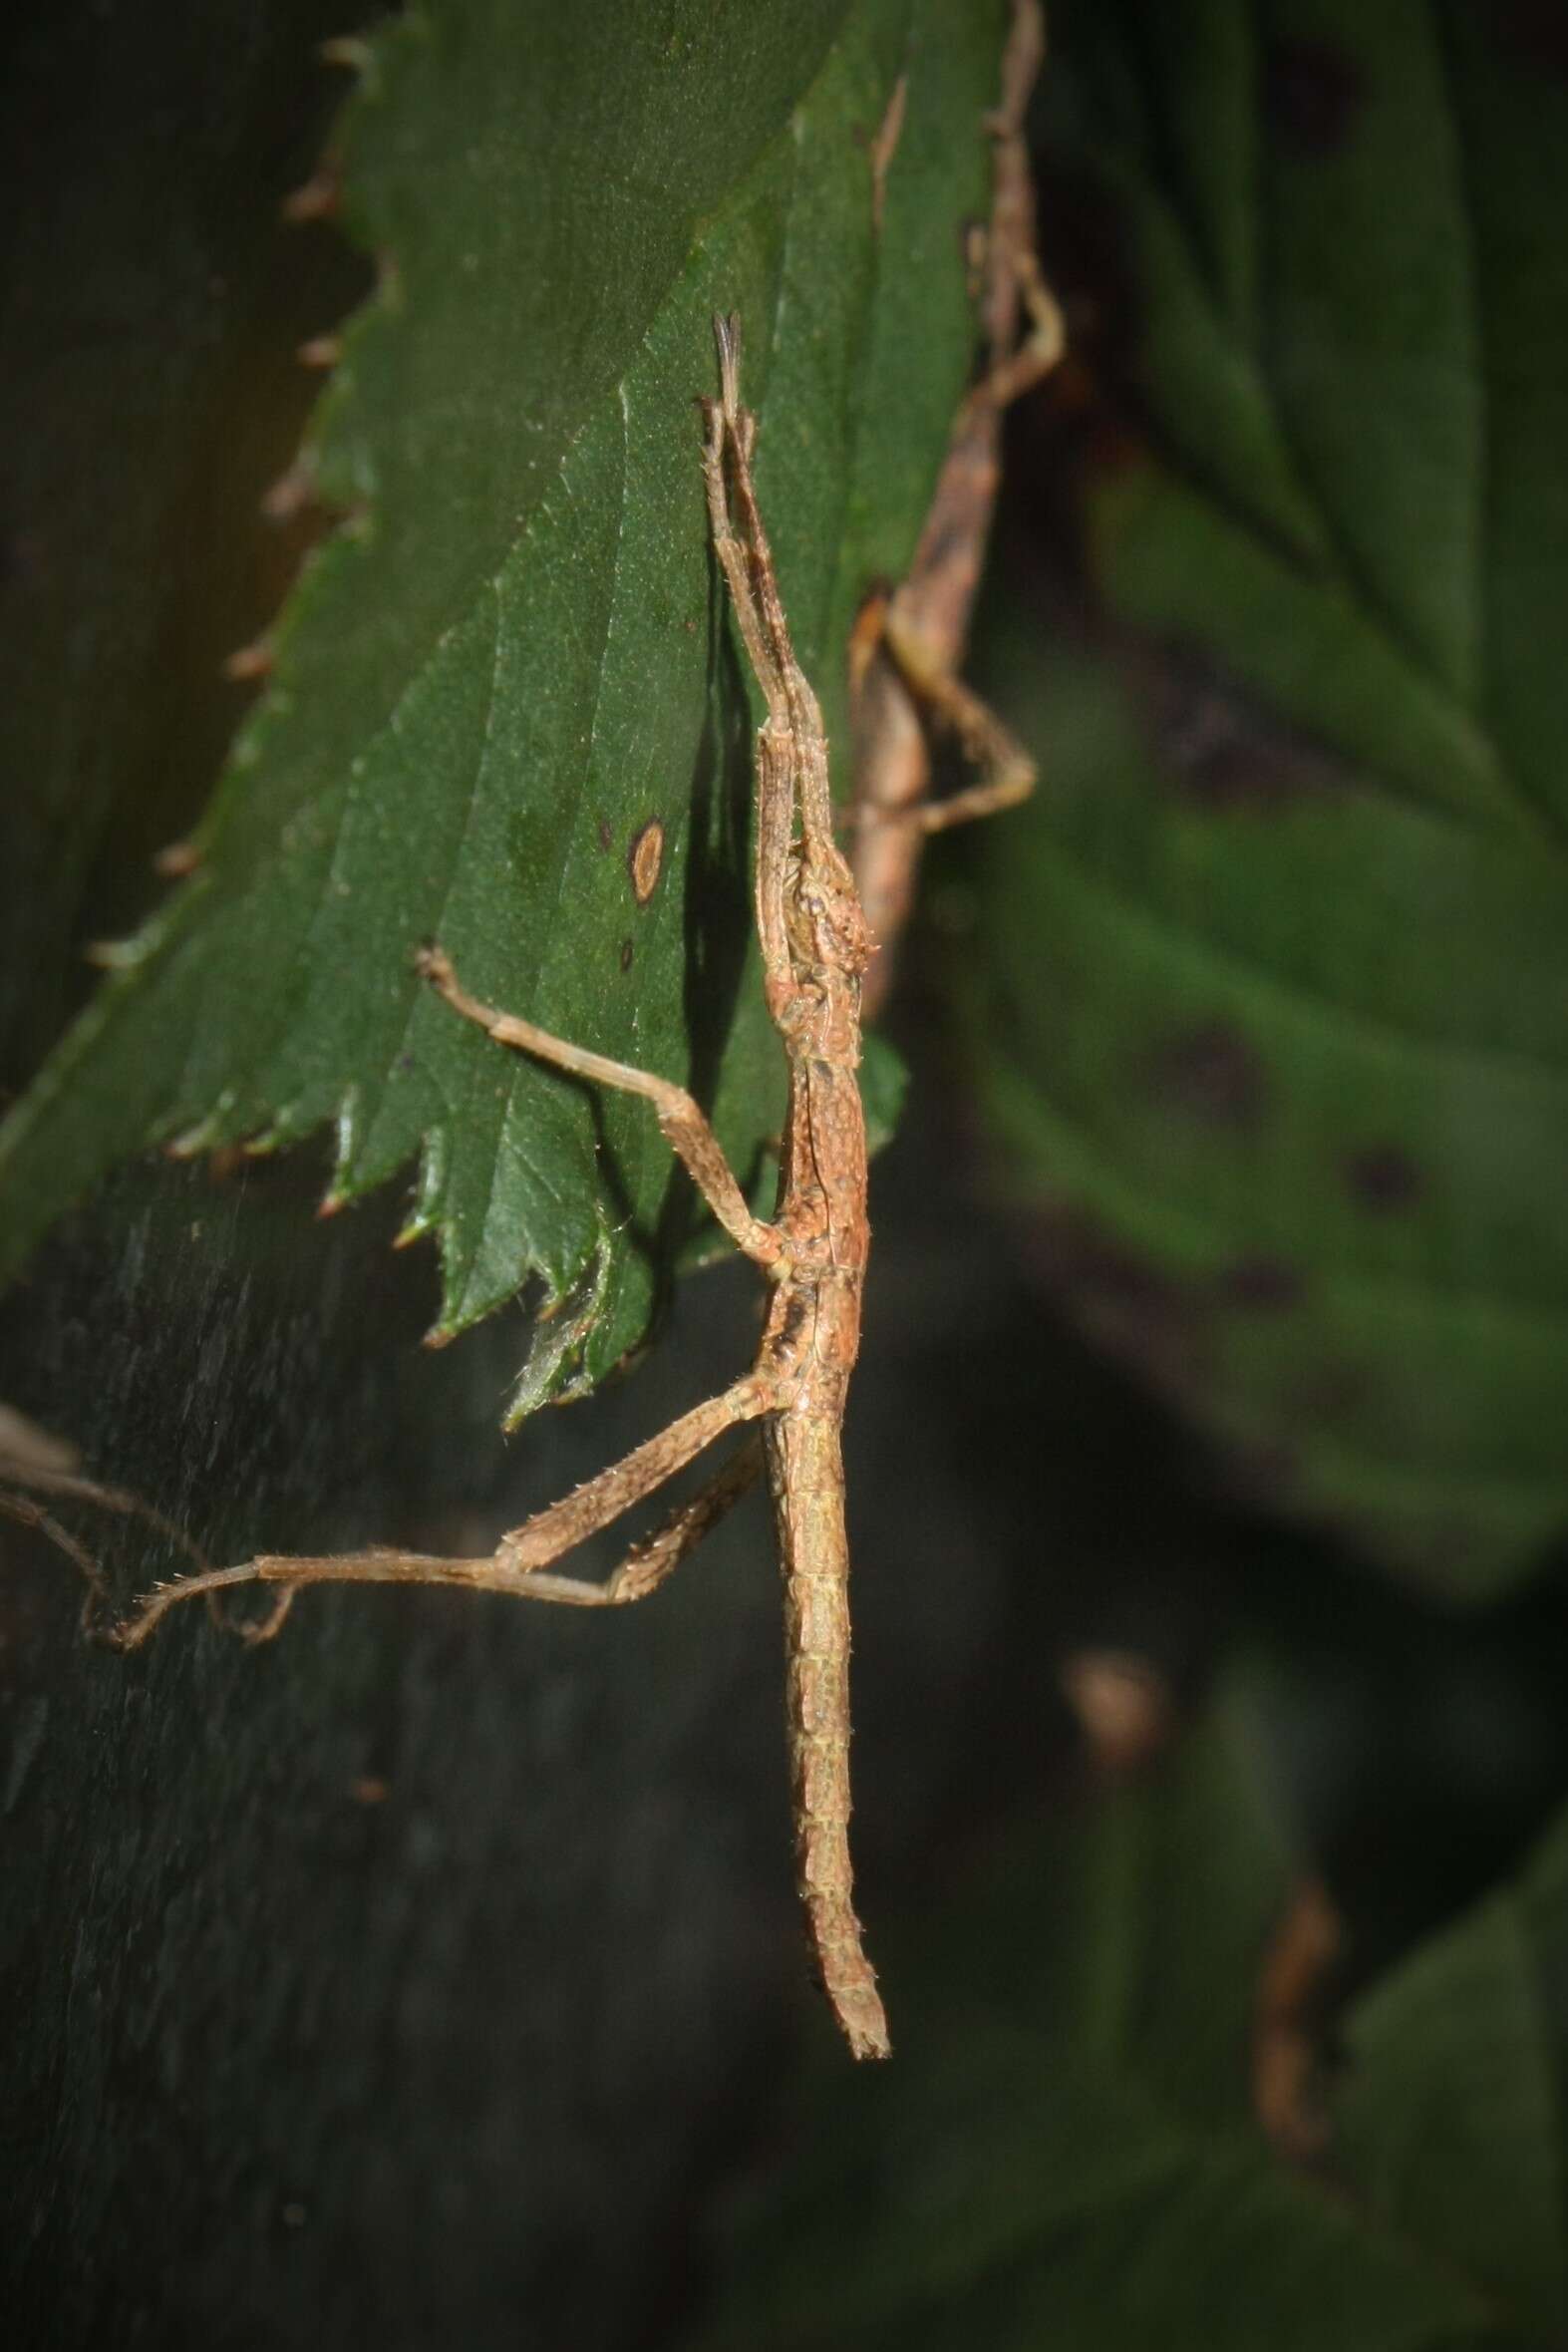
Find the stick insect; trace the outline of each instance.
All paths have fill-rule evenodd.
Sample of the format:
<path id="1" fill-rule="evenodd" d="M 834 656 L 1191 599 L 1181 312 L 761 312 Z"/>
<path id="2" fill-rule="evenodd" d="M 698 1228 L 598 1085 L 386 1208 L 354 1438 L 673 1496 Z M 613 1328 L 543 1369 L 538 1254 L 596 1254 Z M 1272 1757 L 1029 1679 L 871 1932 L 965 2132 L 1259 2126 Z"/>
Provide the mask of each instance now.
<path id="1" fill-rule="evenodd" d="M 752 473 L 757 419 L 740 401 L 740 322 L 716 318 L 721 395 L 705 401 L 704 468 L 712 542 L 768 713 L 756 739 L 756 911 L 767 1005 L 788 1060 L 788 1098 L 774 1218 L 755 1216 L 698 1103 L 678 1085 L 572 1044 L 471 996 L 439 943 L 421 950 L 417 967 L 458 1016 L 481 1026 L 498 1046 L 520 1051 L 577 1078 L 642 1096 L 721 1225 L 768 1277 L 773 1292 L 757 1362 L 744 1377 L 515 1529 L 486 1557 L 445 1557 L 380 1547 L 324 1557 L 263 1555 L 236 1566 L 200 1569 L 155 1588 L 111 1634 L 123 1649 L 139 1647 L 176 1603 L 253 1582 L 280 1587 L 272 1611 L 242 1631 L 253 1641 L 272 1637 L 300 1588 L 321 1581 L 443 1583 L 574 1606 L 618 1606 L 650 1595 L 766 1471 L 778 1526 L 785 1599 L 788 1725 L 797 1880 L 822 1984 L 854 2057 L 888 2056 L 887 2024 L 853 1906 L 850 1853 L 848 1561 L 840 1433 L 849 1376 L 856 1358 L 868 1240 L 865 1131 L 858 1087 L 861 981 L 874 944 L 849 867 L 834 839 L 826 744 L 818 702 L 794 655 Z M 747 1431 L 739 1448 L 599 1584 L 561 1571 L 553 1564 L 656 1491 L 733 1429 Z M 922 822 L 917 810 L 889 822 Z"/>

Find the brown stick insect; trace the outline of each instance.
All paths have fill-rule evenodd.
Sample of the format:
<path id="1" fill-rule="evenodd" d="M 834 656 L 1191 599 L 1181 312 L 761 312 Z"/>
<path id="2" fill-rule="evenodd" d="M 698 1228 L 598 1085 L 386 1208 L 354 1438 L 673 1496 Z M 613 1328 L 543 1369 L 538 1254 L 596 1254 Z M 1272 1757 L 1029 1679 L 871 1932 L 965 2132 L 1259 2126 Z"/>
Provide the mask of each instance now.
<path id="1" fill-rule="evenodd" d="M 124 1649 L 139 1647 L 175 1603 L 251 1582 L 281 1587 L 270 1614 L 242 1630 L 251 1641 L 271 1638 L 301 1587 L 322 1581 L 443 1583 L 579 1606 L 617 1606 L 651 1594 L 754 1483 L 765 1462 L 777 1519 L 785 1597 L 787 1701 L 797 1878 L 823 1986 L 854 2056 L 885 2057 L 887 2025 L 853 1907 L 850 1854 L 848 1566 L 840 1429 L 857 1346 L 868 1243 L 865 1132 L 859 1092 L 861 981 L 874 945 L 849 866 L 834 840 L 826 744 L 818 702 L 795 658 L 752 476 L 756 418 L 741 404 L 739 321 L 716 319 L 721 396 L 705 402 L 704 466 L 712 540 L 768 714 L 756 740 L 756 908 L 767 1004 L 788 1060 L 788 1097 L 775 1217 L 755 1216 L 701 1108 L 680 1086 L 569 1043 L 470 996 L 439 944 L 421 950 L 418 969 L 458 1015 L 482 1027 L 498 1046 L 519 1050 L 577 1078 L 643 1096 L 718 1220 L 774 1286 L 757 1362 L 743 1378 L 502 1538 L 487 1557 L 445 1557 L 379 1547 L 325 1557 L 262 1555 L 234 1567 L 200 1569 L 155 1588 L 110 1635 Z M 554 1563 L 657 1490 L 735 1427 L 749 1434 L 702 1488 L 598 1583 L 555 1570 Z M 918 809 L 886 820 L 921 823 Z"/>

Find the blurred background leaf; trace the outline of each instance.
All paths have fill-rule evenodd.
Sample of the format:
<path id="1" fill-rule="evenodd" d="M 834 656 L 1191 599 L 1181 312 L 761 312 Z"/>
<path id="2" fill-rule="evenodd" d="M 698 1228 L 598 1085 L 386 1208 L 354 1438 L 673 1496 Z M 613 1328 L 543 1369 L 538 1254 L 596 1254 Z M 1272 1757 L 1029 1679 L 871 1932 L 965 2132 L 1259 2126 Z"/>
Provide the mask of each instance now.
<path id="1" fill-rule="evenodd" d="M 1270 1768 L 1246 1707 L 1232 1697 L 1142 1786 L 1115 1792 L 1076 1818 L 1019 1826 L 935 1924 L 923 1921 L 895 1951 L 907 2038 L 895 2065 L 873 2085 L 821 2068 L 796 2119 L 793 2166 L 754 2199 L 727 2252 L 727 2291 L 701 2346 L 947 2347 L 958 2337 L 1003 2352 L 1050 2344 L 1137 2348 L 1288 2346 L 1295 2352 L 1554 2344 L 1562 2332 L 1562 2024 L 1536 1997 L 1540 1981 L 1560 1983 L 1565 1950 L 1561 1828 L 1524 1878 L 1351 2009 L 1335 2136 L 1310 2170 L 1280 2156 L 1250 2113 L 1261 1970 L 1292 1893 L 1288 1843 L 1275 1817 Z"/>
<path id="2" fill-rule="evenodd" d="M 1344 2167 L 1380 2225 L 1439 2249 L 1517 2319 L 1529 2339 L 1560 2344 L 1568 2327 L 1568 1814 L 1559 1814 L 1520 1875 L 1390 1972 L 1353 2007 L 1343 2029 L 1344 2069 L 1336 2100 L 1336 2141 Z"/>
<path id="3" fill-rule="evenodd" d="M 1559 1205 L 1568 1150 L 1568 718 L 1560 685 L 1568 551 L 1561 451 L 1568 434 L 1568 287 L 1552 259 L 1568 202 L 1568 85 L 1537 10 L 1320 0 L 1213 1 L 1178 11 L 1129 1 L 1053 11 L 1057 66 L 1046 94 L 1048 254 L 1068 291 L 1081 359 L 1047 492 L 1082 558 L 1090 605 L 1065 604 L 1038 576 L 987 647 L 991 687 L 1021 715 L 1047 782 L 1016 830 L 987 843 L 990 1096 L 1033 1201 L 1041 1271 L 1081 1320 L 1216 1439 L 1244 1491 L 1453 1598 L 1486 1598 L 1529 1571 L 1562 1524 L 1568 1500 L 1568 1234 Z"/>

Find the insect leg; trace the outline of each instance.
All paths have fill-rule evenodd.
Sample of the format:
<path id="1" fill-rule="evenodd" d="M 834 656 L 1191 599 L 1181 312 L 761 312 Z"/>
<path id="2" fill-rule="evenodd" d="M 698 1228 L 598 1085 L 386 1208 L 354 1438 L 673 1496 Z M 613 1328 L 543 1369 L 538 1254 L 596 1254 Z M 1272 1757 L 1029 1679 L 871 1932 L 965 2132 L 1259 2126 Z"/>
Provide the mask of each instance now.
<path id="1" fill-rule="evenodd" d="M 1037 780 L 1037 765 L 996 713 L 937 660 L 930 659 L 922 635 L 901 625 L 896 599 L 886 618 L 882 642 L 912 696 L 934 722 L 953 731 L 967 759 L 981 772 L 973 785 L 939 800 L 925 799 L 892 807 L 862 800 L 851 810 L 850 821 L 860 832 L 904 825 L 926 835 L 1004 811 L 1030 798 Z"/>
<path id="2" fill-rule="evenodd" d="M 692 1096 L 669 1081 L 571 1044 L 517 1016 L 505 1014 L 470 995 L 459 981 L 450 959 L 438 945 L 421 950 L 417 967 L 455 1010 L 487 1031 L 492 1038 L 582 1079 L 642 1096 L 653 1105 L 661 1129 L 717 1218 L 744 1253 L 766 1267 L 777 1264 L 784 1257 L 784 1244 L 775 1227 L 754 1216 L 711 1126 Z"/>
<path id="3" fill-rule="evenodd" d="M 256 1583 L 281 1586 L 285 1603 L 303 1586 L 324 1582 L 447 1584 L 543 1600 L 581 1603 L 601 1590 L 571 1578 L 537 1573 L 655 1491 L 731 1427 L 755 1419 L 773 1407 L 774 1392 L 766 1380 L 751 1375 L 699 1406 L 617 1463 L 503 1536 L 492 1554 L 475 1558 L 445 1557 L 379 1547 L 325 1556 L 263 1555 L 236 1566 L 185 1576 L 153 1590 L 115 1631 L 116 1645 L 127 1650 L 141 1646 L 171 1607 L 196 1595 Z M 717 1481 L 676 1512 L 664 1529 L 631 1553 L 604 1593 L 611 1599 L 633 1599 L 662 1580 L 740 1495 L 757 1471 L 745 1447 Z M 270 1639 L 286 1611 L 282 1605 L 248 1637 Z"/>
<path id="4" fill-rule="evenodd" d="M 547 1573 L 530 1573 L 527 1596 L 569 1604 L 595 1606 L 625 1605 L 648 1596 L 694 1551 L 758 1480 L 765 1462 L 760 1438 L 754 1435 L 686 1502 L 676 1507 L 659 1530 L 635 1543 L 603 1582 Z"/>

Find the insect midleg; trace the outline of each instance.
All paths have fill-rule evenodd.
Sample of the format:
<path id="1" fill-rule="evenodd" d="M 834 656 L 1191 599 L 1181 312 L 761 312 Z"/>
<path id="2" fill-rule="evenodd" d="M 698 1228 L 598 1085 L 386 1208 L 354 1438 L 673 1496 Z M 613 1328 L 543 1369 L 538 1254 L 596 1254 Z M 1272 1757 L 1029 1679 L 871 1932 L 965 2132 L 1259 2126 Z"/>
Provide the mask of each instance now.
<path id="1" fill-rule="evenodd" d="M 263 1555 L 240 1565 L 187 1576 L 155 1590 L 116 1631 L 118 1647 L 139 1647 L 169 1608 L 198 1594 L 253 1583 L 285 1586 L 290 1592 L 321 1582 L 441 1583 L 578 1605 L 598 1589 L 581 1580 L 537 1573 L 655 1491 L 726 1431 L 771 1409 L 772 1395 L 765 1379 L 753 1374 L 688 1413 L 614 1465 L 503 1536 L 492 1554 L 480 1558 L 444 1557 L 388 1548 L 321 1556 Z M 656 1585 L 714 1522 L 715 1496 L 707 1489 L 679 1510 L 653 1544 L 676 1547 L 651 1580 Z M 718 1481 L 724 1507 L 738 1498 L 754 1471 L 729 1494 Z M 638 1546 L 623 1564 L 635 1584 Z M 282 1613 L 263 1630 L 275 1632 Z"/>

